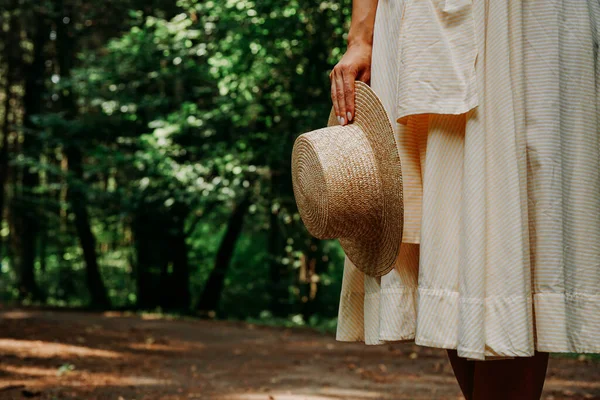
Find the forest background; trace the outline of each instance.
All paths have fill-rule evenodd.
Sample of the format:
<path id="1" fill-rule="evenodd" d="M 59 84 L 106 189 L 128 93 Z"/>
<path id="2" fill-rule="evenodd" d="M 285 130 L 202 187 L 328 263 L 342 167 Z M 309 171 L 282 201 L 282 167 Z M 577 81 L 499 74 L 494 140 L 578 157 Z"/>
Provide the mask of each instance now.
<path id="1" fill-rule="evenodd" d="M 312 239 L 301 222 L 293 196 L 290 169 L 292 143 L 299 134 L 325 125 L 331 106 L 328 73 L 344 51 L 350 16 L 351 0 L 314 2 L 297 0 L 178 0 L 0 0 L 0 301 L 9 303 L 161 312 L 289 325 L 309 325 L 331 331 L 335 328 L 344 257 L 337 241 Z"/>

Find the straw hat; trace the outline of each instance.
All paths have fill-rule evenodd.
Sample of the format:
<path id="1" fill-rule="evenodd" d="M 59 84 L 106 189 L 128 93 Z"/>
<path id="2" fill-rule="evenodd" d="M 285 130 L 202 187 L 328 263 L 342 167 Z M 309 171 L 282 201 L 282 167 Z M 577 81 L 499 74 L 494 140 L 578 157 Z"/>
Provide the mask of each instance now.
<path id="1" fill-rule="evenodd" d="M 294 195 L 301 218 L 310 234 L 319 239 L 338 239 L 346 255 L 357 268 L 366 274 L 375 277 L 384 275 L 393 269 L 402 238 L 404 212 L 401 165 L 391 122 L 380 100 L 368 85 L 360 81 L 355 81 L 355 117 L 350 124 L 341 127 L 332 108 L 327 127 L 301 134 L 295 140 L 292 152 L 292 179 Z"/>

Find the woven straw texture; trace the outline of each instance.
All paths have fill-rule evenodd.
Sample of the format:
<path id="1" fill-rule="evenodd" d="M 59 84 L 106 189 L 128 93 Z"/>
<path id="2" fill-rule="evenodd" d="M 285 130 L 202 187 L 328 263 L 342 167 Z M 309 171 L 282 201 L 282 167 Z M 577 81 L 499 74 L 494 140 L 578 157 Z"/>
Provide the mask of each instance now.
<path id="1" fill-rule="evenodd" d="M 403 222 L 402 172 L 391 123 L 381 102 L 370 88 L 362 82 L 356 81 L 355 107 L 356 111 L 353 123 L 340 127 L 332 108 L 327 127 L 302 134 L 296 139 L 292 153 L 292 179 L 295 197 L 301 218 L 307 229 L 314 236 L 321 239 L 338 239 L 348 258 L 365 274 L 375 277 L 388 273 L 393 267 L 402 238 Z"/>

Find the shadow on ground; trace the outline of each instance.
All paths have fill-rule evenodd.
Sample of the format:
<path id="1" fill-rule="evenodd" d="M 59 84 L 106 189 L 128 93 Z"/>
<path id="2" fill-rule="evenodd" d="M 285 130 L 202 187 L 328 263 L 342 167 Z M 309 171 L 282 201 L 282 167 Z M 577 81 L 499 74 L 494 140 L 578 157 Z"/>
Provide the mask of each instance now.
<path id="1" fill-rule="evenodd" d="M 31 398 L 44 400 L 99 399 L 130 400 L 152 399 L 279 400 L 462 399 L 444 350 L 419 346 L 412 343 L 397 343 L 381 346 L 336 342 L 334 337 L 303 329 L 272 328 L 234 322 L 173 320 L 155 316 L 137 317 L 114 312 L 101 314 L 67 311 L 53 311 L 18 309 L 0 309 L 0 399 L 20 399 Z M 543 399 L 600 399 L 600 362 L 584 357 L 577 359 L 551 356 Z"/>

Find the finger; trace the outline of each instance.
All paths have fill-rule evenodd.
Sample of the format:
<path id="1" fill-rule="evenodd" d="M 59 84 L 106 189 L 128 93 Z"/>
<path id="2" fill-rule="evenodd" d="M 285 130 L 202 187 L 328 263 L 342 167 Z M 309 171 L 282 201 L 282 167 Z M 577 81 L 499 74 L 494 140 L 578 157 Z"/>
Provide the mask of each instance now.
<path id="1" fill-rule="evenodd" d="M 333 74 L 331 78 L 331 97 L 334 109 L 334 111 L 337 117 L 338 121 L 339 124 L 340 122 L 341 124 L 339 114 L 340 116 L 337 96 L 337 90 L 336 85 L 335 74 Z"/>
<path id="2" fill-rule="evenodd" d="M 338 115 L 340 118 L 340 124 L 345 125 L 347 121 L 346 113 L 346 109 L 344 89 L 343 75 L 339 70 L 335 75 L 336 86 L 336 90 L 337 94 L 336 95 L 338 103 L 339 114 Z"/>
<path id="3" fill-rule="evenodd" d="M 342 72 L 343 76 L 344 88 L 345 103 L 345 107 L 346 111 L 344 115 L 348 124 L 353 118 L 355 109 L 354 105 L 355 93 L 355 74 L 351 73 L 348 69 Z"/>

